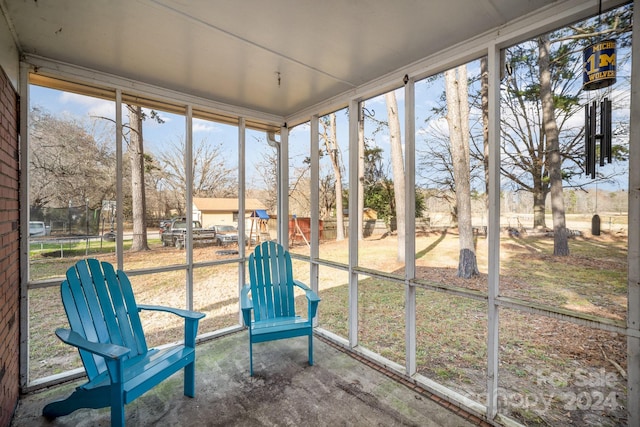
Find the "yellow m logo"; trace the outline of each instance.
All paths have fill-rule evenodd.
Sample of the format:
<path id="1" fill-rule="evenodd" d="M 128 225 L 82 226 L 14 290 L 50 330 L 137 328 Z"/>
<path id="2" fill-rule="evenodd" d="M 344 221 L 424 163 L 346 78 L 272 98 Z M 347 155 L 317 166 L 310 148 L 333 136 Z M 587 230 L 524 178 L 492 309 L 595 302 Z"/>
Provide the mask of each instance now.
<path id="1" fill-rule="evenodd" d="M 612 65 L 616 66 L 615 65 L 616 61 L 616 53 L 612 53 L 611 55 L 606 55 L 608 54 L 601 53 L 599 56 L 599 67 L 606 67 Z"/>

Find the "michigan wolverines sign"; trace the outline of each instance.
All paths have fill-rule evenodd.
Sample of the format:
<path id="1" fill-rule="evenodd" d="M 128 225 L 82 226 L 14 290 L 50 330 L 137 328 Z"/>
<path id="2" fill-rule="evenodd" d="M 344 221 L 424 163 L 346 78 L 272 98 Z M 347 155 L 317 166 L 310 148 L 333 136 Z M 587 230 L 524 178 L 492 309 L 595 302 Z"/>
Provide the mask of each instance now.
<path id="1" fill-rule="evenodd" d="M 616 40 L 605 40 L 591 45 L 584 49 L 583 54 L 583 90 L 593 90 L 608 87 L 616 82 Z"/>

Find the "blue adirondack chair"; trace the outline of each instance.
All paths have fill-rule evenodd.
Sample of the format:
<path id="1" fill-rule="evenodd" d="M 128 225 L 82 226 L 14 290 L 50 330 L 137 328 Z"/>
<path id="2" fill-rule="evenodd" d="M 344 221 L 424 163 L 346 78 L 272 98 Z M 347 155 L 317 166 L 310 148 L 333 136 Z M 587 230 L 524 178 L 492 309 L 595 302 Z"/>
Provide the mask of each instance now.
<path id="1" fill-rule="evenodd" d="M 308 336 L 308 357 L 309 365 L 313 365 L 313 329 L 312 320 L 316 316 L 318 303 L 320 299 L 316 293 L 298 280 L 293 279 L 290 254 L 281 245 L 271 241 L 267 241 L 257 246 L 249 258 L 249 269 L 250 283 L 243 287 L 241 294 L 241 306 L 244 322 L 249 331 L 250 375 L 253 376 L 253 344 L 274 340 L 303 336 Z M 296 314 L 295 306 L 294 285 L 305 291 L 307 302 L 307 318 L 302 318 Z"/>
<path id="2" fill-rule="evenodd" d="M 43 415 L 50 419 L 69 414 L 77 409 L 111 407 L 111 425 L 123 427 L 125 420 L 124 406 L 184 367 L 184 394 L 192 398 L 195 394 L 195 342 L 199 320 L 206 314 L 191 311 L 158 306 L 136 304 L 129 279 L 123 271 L 115 271 L 111 264 L 93 259 L 79 261 L 65 273 L 67 278 L 61 285 L 61 295 L 71 329 L 57 329 L 56 334 L 63 342 L 78 348 L 89 381 L 78 387 L 68 398 L 47 404 L 43 410 Z M 160 350 L 148 349 L 138 312 L 143 309 L 169 312 L 185 318 L 184 344 Z"/>

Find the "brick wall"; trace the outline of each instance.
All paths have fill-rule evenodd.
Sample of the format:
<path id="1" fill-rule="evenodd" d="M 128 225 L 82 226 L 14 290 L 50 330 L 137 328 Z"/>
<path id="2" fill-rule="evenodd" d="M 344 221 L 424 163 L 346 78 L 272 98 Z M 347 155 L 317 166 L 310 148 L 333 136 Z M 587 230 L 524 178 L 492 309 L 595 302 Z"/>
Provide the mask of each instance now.
<path id="1" fill-rule="evenodd" d="M 0 67 L 0 426 L 9 425 L 19 397 L 19 311 L 20 291 L 19 258 L 19 233 L 18 229 L 19 211 L 19 192 L 18 97 L 4 72 Z"/>

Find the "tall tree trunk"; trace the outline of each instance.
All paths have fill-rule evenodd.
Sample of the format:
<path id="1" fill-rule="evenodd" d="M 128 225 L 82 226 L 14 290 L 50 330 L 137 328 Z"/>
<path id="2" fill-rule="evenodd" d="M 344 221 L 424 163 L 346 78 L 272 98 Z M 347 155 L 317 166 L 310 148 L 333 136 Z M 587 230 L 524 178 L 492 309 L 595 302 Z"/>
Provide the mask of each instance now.
<path id="1" fill-rule="evenodd" d="M 562 162 L 559 143 L 559 132 L 555 116 L 555 108 L 551 84 L 550 55 L 551 43 L 547 34 L 538 39 L 539 54 L 540 94 L 542 109 L 543 126 L 548 155 L 551 200 L 554 235 L 554 255 L 561 256 L 569 255 L 568 239 L 565 218 L 565 212 L 562 185 Z"/>
<path id="2" fill-rule="evenodd" d="M 485 203 L 486 207 L 488 210 L 489 196 L 489 138 L 488 131 L 489 121 L 488 88 L 488 60 L 486 56 L 482 57 L 480 62 L 481 70 L 481 103 L 482 113 L 483 135 L 483 160 L 485 183 L 485 196 L 486 194 Z"/>
<path id="3" fill-rule="evenodd" d="M 144 155 L 142 131 L 142 111 L 140 106 L 127 105 L 129 116 L 130 135 L 129 152 L 131 167 L 132 210 L 133 218 L 133 239 L 131 251 L 140 251 L 149 250 L 147 239 L 146 224 L 146 203 L 144 179 Z"/>
<path id="4" fill-rule="evenodd" d="M 447 105 L 447 120 L 449 128 L 454 177 L 456 193 L 460 250 L 458 270 L 458 277 L 469 278 L 478 274 L 477 262 L 473 237 L 470 187 L 469 133 L 469 112 L 466 64 L 445 72 L 445 78 Z"/>
<path id="5" fill-rule="evenodd" d="M 394 90 L 385 94 L 389 126 L 392 168 L 393 172 L 394 193 L 397 229 L 398 251 L 397 261 L 401 262 L 405 261 L 405 194 L 404 162 L 403 158 L 400 126 L 396 96 Z"/>
<path id="6" fill-rule="evenodd" d="M 340 163 L 340 155 L 337 140 L 336 117 L 335 113 L 331 113 L 329 117 L 330 125 L 330 129 L 329 138 L 325 138 L 326 149 L 329 155 L 333 169 L 335 180 L 336 215 L 336 240 L 339 241 L 344 240 L 344 220 L 343 197 L 342 177 Z"/>
<path id="7" fill-rule="evenodd" d="M 533 228 L 536 229 L 542 229 L 546 228 L 545 209 L 546 192 L 538 189 L 541 187 L 535 186 L 533 188 L 533 213 L 534 211 Z"/>

